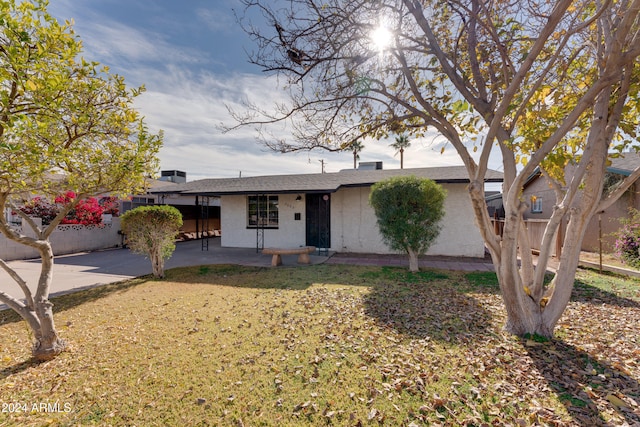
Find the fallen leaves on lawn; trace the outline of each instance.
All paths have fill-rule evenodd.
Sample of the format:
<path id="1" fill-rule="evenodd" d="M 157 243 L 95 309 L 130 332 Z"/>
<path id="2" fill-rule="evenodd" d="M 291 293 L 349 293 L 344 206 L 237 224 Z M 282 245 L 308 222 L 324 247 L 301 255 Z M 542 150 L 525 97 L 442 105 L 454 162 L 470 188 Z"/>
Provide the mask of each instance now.
<path id="1" fill-rule="evenodd" d="M 505 313 L 499 296 L 486 286 L 476 292 L 463 273 L 407 275 L 403 270 L 320 266 L 301 269 L 227 270 L 218 278 L 215 267 L 196 277 L 212 283 L 148 282 L 59 313 L 59 324 L 69 324 L 64 333 L 74 344 L 72 351 L 39 366 L 18 365 L 28 352 L 25 341 L 1 344 L 0 351 L 0 400 L 39 401 L 55 399 L 72 404 L 71 413 L 0 416 L 0 425 L 41 425 L 51 418 L 54 424 L 173 425 L 438 425 L 447 426 L 470 425 L 632 425 L 640 423 L 639 367 L 640 303 L 591 289 L 580 289 L 558 327 L 557 340 L 520 339 L 501 333 Z M 24 330 L 18 322 L 0 326 L 0 336 L 22 337 Z M 283 275 L 282 283 L 314 283 L 306 274 L 332 283 L 282 289 L 277 274 Z"/>

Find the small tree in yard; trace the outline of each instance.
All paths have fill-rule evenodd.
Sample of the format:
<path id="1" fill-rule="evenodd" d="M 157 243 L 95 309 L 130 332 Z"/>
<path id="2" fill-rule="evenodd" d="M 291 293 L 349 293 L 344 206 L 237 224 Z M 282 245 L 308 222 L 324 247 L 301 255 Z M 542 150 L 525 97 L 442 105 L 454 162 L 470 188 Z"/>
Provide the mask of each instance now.
<path id="1" fill-rule="evenodd" d="M 127 240 L 127 244 L 132 251 L 148 256 L 152 264 L 153 277 L 164 278 L 164 260 L 170 258 L 175 249 L 175 239 L 183 222 L 180 212 L 174 207 L 165 205 L 159 206 L 142 206 L 126 212 L 121 218 L 121 226 Z"/>
<path id="2" fill-rule="evenodd" d="M 18 1 L 9 0 L 0 2 L 0 211 L 10 209 L 22 218 L 23 226 L 33 229 L 35 237 L 27 236 L 7 222 L 5 215 L 0 215 L 0 231 L 6 238 L 36 249 L 41 257 L 41 269 L 37 284 L 29 284 L 2 259 L 0 265 L 18 285 L 24 297 L 18 298 L 0 290 L 0 300 L 21 316 L 29 326 L 34 340 L 32 356 L 39 361 L 52 359 L 66 348 L 66 342 L 59 335 L 55 325 L 49 293 L 53 277 L 54 256 L 49 237 L 71 211 L 86 208 L 83 201 L 90 197 L 111 192 L 119 196 L 134 193 L 143 188 L 145 176 L 153 175 L 157 168 L 157 153 L 162 143 L 162 135 L 149 134 L 142 119 L 133 107 L 133 100 L 144 88 L 129 90 L 120 76 L 109 74 L 107 68 L 81 58 L 82 44 L 68 23 L 60 23 L 47 12 L 47 0 Z M 31 207 L 41 212 L 26 213 L 20 209 L 31 196 L 41 196 Z M 40 227 L 31 217 L 32 213 L 53 214 Z M 66 195 L 55 206 L 42 201 L 53 200 L 62 194 Z"/>
<path id="3" fill-rule="evenodd" d="M 440 233 L 440 221 L 444 215 L 444 201 L 446 197 L 446 191 L 432 180 L 410 177 L 395 177 L 379 182 L 372 186 L 369 200 L 376 213 L 378 226 L 385 242 L 389 245 L 391 249 L 406 252 L 409 256 L 409 269 L 413 272 L 418 271 L 418 256 L 425 253 Z"/>

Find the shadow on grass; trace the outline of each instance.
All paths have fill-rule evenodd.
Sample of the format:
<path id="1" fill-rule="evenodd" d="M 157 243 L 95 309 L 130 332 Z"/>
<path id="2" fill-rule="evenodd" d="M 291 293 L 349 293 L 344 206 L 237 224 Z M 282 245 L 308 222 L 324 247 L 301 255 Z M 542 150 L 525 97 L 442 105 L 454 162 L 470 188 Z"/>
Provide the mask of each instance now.
<path id="1" fill-rule="evenodd" d="M 18 363 L 12 366 L 9 366 L 0 370 L 0 380 L 3 380 L 13 375 L 21 372 L 33 367 L 37 366 L 41 364 L 41 362 L 39 362 L 34 359 L 28 359 L 28 360 Z"/>
<path id="2" fill-rule="evenodd" d="M 269 288 L 282 289 L 307 289 L 312 283 L 322 281 L 323 273 L 319 271 L 312 272 L 310 267 L 281 267 L 276 269 L 260 267 L 249 267 L 227 264 L 209 265 L 173 268 L 165 271 L 165 277 L 162 281 L 186 283 L 211 283 L 241 287 Z M 138 278 L 76 290 L 59 295 L 51 296 L 50 300 L 54 305 L 54 314 L 76 307 L 88 302 L 95 301 L 115 293 L 127 290 L 140 284 L 155 280 L 150 274 Z M 0 311 L 0 325 L 21 321 L 21 317 L 9 308 Z"/>
<path id="3" fill-rule="evenodd" d="M 378 280 L 382 276 L 386 281 L 372 285 L 372 292 L 364 296 L 365 313 L 384 325 L 395 329 L 400 333 L 413 338 L 428 338 L 454 343 L 481 340 L 484 332 L 490 326 L 491 314 L 474 298 L 457 289 L 456 282 L 448 274 L 436 271 L 426 270 L 414 273 L 398 269 L 384 268 L 377 272 L 373 271 L 367 275 Z"/>
<path id="4" fill-rule="evenodd" d="M 112 294 L 132 288 L 153 279 L 149 276 L 143 276 L 143 277 L 102 285 L 96 286 L 51 297 L 50 300 L 54 305 L 53 309 L 54 314 L 60 312 L 74 308 L 83 304 L 104 298 Z M 8 307 L 7 309 L 0 311 L 0 326 L 24 320 L 18 314 Z"/>
<path id="5" fill-rule="evenodd" d="M 614 293 L 599 288 L 586 283 L 578 278 L 575 282 L 572 294 L 572 301 L 600 305 L 604 303 L 615 305 L 619 307 L 636 308 L 640 307 L 640 302 L 627 298 L 622 297 Z"/>
<path id="6" fill-rule="evenodd" d="M 571 301 L 599 305 L 606 303 L 620 307 L 636 308 L 640 306 L 640 302 L 627 298 L 623 297 L 617 294 L 590 284 L 578 278 L 575 281 Z M 492 272 L 475 272 L 465 274 L 466 283 L 462 283 L 458 285 L 459 289 L 463 291 L 494 294 L 499 295 L 500 290 L 496 274 Z M 608 274 L 595 276 L 598 278 L 608 278 Z M 553 275 L 548 275 L 547 282 L 552 279 Z"/>
<path id="7" fill-rule="evenodd" d="M 192 283 L 207 283 L 240 287 L 283 289 L 294 289 L 299 290 L 306 289 L 314 283 L 321 283 L 336 278 L 345 270 L 350 270 L 349 265 L 342 268 L 332 268 L 326 265 L 281 267 L 277 268 L 243 266 L 228 264 L 218 264 L 188 267 L 182 267 L 165 270 L 165 277 L 162 281 L 169 282 Z M 54 314 L 79 306 L 88 302 L 95 301 L 115 293 L 127 290 L 146 282 L 156 280 L 150 274 L 137 278 L 109 284 L 96 286 L 51 297 L 51 301 L 54 305 Z M 21 317 L 10 308 L 0 311 L 0 325 L 21 321 Z"/>
<path id="8" fill-rule="evenodd" d="M 543 376 L 546 389 L 554 391 L 576 425 L 593 426 L 617 425 L 616 419 L 624 419 L 628 425 L 640 425 L 640 409 L 631 405 L 640 400 L 640 383 L 628 373 L 603 360 L 594 359 L 588 353 L 562 341 L 537 342 L 531 339 L 523 339 L 522 344 L 536 369 Z M 390 284 L 386 286 L 377 285 L 372 293 L 365 300 L 365 312 L 404 335 L 415 338 L 429 338 L 455 344 L 473 345 L 487 342 L 487 330 L 489 326 L 489 315 L 471 298 L 439 286 L 431 286 L 423 284 Z M 546 408 L 534 408 L 532 403 L 532 409 L 544 418 Z M 513 371 L 515 382 L 519 373 Z"/>
<path id="9" fill-rule="evenodd" d="M 640 400 L 640 383 L 628 374 L 601 360 L 595 359 L 585 352 L 567 343 L 557 340 L 538 342 L 523 339 L 523 344 L 537 369 L 544 377 L 550 389 L 554 391 L 578 425 L 599 426 L 612 425 L 606 414 L 616 412 L 630 425 L 640 425 L 640 408 L 634 410 L 629 402 L 624 399 L 630 398 L 637 402 Z"/>
<path id="10" fill-rule="evenodd" d="M 383 269 L 365 274 L 373 279 L 386 278 L 385 282 L 376 281 L 371 287 L 373 291 L 364 297 L 365 313 L 381 323 L 411 338 L 430 338 L 455 344 L 488 343 L 487 335 L 491 329 L 491 314 L 482 307 L 479 302 L 464 292 L 482 292 L 498 294 L 499 290 L 494 273 L 473 273 L 462 276 L 428 271 L 413 274 L 395 269 Z M 628 372 L 614 363 L 594 358 L 584 351 L 560 340 L 540 341 L 535 338 L 522 339 L 522 344 L 548 389 L 555 393 L 577 425 L 601 426 L 614 424 L 621 418 L 629 425 L 640 425 L 640 408 L 632 405 L 640 400 L 640 383 Z M 638 307 L 636 302 L 581 282 L 576 287 L 576 300 L 596 304 L 605 302 L 622 307 Z M 537 408 L 543 415 L 547 408 Z"/>

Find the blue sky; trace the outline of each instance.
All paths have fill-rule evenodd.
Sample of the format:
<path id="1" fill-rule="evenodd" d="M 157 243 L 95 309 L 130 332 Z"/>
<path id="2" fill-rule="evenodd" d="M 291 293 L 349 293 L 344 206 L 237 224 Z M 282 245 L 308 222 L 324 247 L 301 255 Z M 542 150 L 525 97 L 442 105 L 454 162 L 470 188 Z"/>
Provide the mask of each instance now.
<path id="1" fill-rule="evenodd" d="M 265 107 L 283 96 L 275 78 L 266 76 L 256 67 L 248 63 L 247 52 L 255 48 L 238 25 L 233 12 L 242 8 L 238 0 L 52 0 L 48 9 L 58 20 L 73 19 L 75 30 L 83 41 L 86 58 L 109 66 L 112 72 L 122 75 L 129 86 L 145 85 L 147 91 L 136 100 L 136 105 L 152 131 L 165 130 L 164 146 L 160 153 L 161 170 L 185 170 L 189 181 L 206 178 L 289 174 L 321 172 L 321 160 L 325 161 L 325 172 L 333 172 L 353 167 L 353 156 L 350 152 L 330 153 L 323 150 L 292 154 L 270 152 L 256 141 L 256 131 L 249 127 L 225 134 L 218 129 L 219 123 L 233 124 L 225 105 L 240 107 L 239 102 L 245 98 Z M 412 141 L 412 145 L 405 153 L 405 168 L 462 164 L 450 147 L 442 156 L 438 139 L 431 137 Z M 364 141 L 365 148 L 360 155 L 360 161 L 383 161 L 385 169 L 399 168 L 399 157 L 389 145 L 391 141 Z"/>

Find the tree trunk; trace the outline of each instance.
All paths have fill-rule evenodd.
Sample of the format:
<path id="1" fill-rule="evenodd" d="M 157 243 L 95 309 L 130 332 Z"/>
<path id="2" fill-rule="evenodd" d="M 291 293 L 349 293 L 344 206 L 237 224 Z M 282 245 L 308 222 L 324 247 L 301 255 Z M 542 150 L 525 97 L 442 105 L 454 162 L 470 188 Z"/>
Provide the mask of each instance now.
<path id="1" fill-rule="evenodd" d="M 39 248 L 42 263 L 41 272 L 37 289 L 34 300 L 34 314 L 38 321 L 39 325 L 38 329 L 34 332 L 35 340 L 31 355 L 38 361 L 44 361 L 53 359 L 66 348 L 66 342 L 58 336 L 55 326 L 52 307 L 54 306 L 49 300 L 49 291 L 53 276 L 54 255 L 49 240 L 39 241 Z"/>
<path id="2" fill-rule="evenodd" d="M 518 250 L 527 251 L 530 247 L 521 247 L 523 238 L 518 238 L 518 220 L 506 217 L 501 251 L 499 261 L 493 260 L 507 314 L 505 330 L 516 335 L 535 334 L 547 337 L 552 337 L 556 326 L 570 299 L 578 263 L 582 239 L 588 226 L 595 195 L 599 191 L 590 189 L 586 195 L 584 190 L 572 210 L 558 267 L 551 284 L 545 288 L 543 284 L 544 274 L 536 275 L 535 279 L 524 282 L 524 278 L 531 274 L 523 274 L 533 266 L 523 265 L 532 262 L 530 257 L 518 257 Z M 535 268 L 546 268 L 546 260 L 539 260 Z M 548 256 L 544 252 L 540 256 Z"/>
<path id="3" fill-rule="evenodd" d="M 161 252 L 158 248 L 153 248 L 151 255 L 152 269 L 152 273 L 155 278 L 164 278 L 164 259 Z"/>
<path id="4" fill-rule="evenodd" d="M 66 341 L 60 338 L 58 335 L 53 322 L 53 316 L 50 307 L 53 305 L 47 301 L 50 306 L 46 309 L 52 314 L 44 319 L 40 317 L 41 327 L 34 343 L 32 350 L 32 356 L 37 361 L 47 361 L 53 359 L 66 349 L 67 345 Z"/>
<path id="5" fill-rule="evenodd" d="M 5 293 L 0 291 L 0 301 L 5 303 L 25 320 L 33 334 L 34 340 L 32 350 L 32 355 L 35 361 L 44 361 L 53 359 L 66 348 L 66 342 L 58 336 L 55 326 L 52 309 L 53 305 L 49 300 L 49 291 L 53 276 L 54 254 L 47 236 L 52 230 L 41 231 L 30 219 L 26 218 L 27 223 L 39 234 L 39 238 L 33 238 L 22 235 L 7 227 L 5 222 L 0 219 L 0 231 L 8 238 L 17 242 L 37 249 L 41 258 L 41 268 L 36 291 L 33 296 L 26 282 L 19 276 L 17 272 L 7 265 L 4 261 L 0 262 L 0 267 L 6 271 L 18 284 L 24 293 L 24 302 Z M 51 229 L 56 227 L 52 224 Z"/>
<path id="6" fill-rule="evenodd" d="M 518 238 L 522 221 L 521 212 L 517 211 L 506 214 L 500 262 L 496 267 L 496 272 L 507 314 L 507 320 L 505 326 L 505 330 L 516 335 L 523 335 L 527 333 L 536 333 L 541 322 L 540 307 L 536 307 L 535 302 L 527 292 L 522 280 L 518 257 Z"/>
<path id="7" fill-rule="evenodd" d="M 409 269 L 411 272 L 415 272 L 419 271 L 418 254 L 417 252 L 410 249 L 408 249 L 409 261 Z"/>
<path id="8" fill-rule="evenodd" d="M 32 350 L 32 356 L 35 361 L 46 361 L 54 358 L 66 349 L 66 342 L 58 336 L 55 326 L 52 309 L 53 305 L 47 298 L 36 299 L 28 306 L 16 299 L 6 294 L 2 293 L 0 296 L 0 301 L 4 302 L 24 319 L 33 333 L 34 339 Z"/>
<path id="9" fill-rule="evenodd" d="M 507 313 L 506 330 L 517 335 L 536 334 L 552 338 L 556 326 L 570 300 L 579 259 L 582 241 L 590 220 L 600 199 L 607 155 L 606 120 L 594 120 L 581 161 L 576 167 L 564 195 L 556 200 L 556 208 L 560 214 L 568 211 L 569 219 L 557 270 L 550 285 L 544 286 L 544 271 L 539 270 L 532 282 L 528 273 L 531 267 L 527 264 L 532 262 L 529 256 L 518 259 L 518 249 L 522 252 L 531 250 L 527 240 L 518 236 L 518 230 L 522 222 L 522 214 L 526 206 L 521 202 L 517 202 L 505 205 L 505 225 L 501 245 L 500 256 L 493 259 Z M 560 221 L 554 214 L 544 235 L 540 258 L 549 257 L 551 244 Z M 604 91 L 595 105 L 596 117 L 606 118 L 610 92 Z M 536 268 L 546 269 L 547 259 L 540 259 Z"/>

